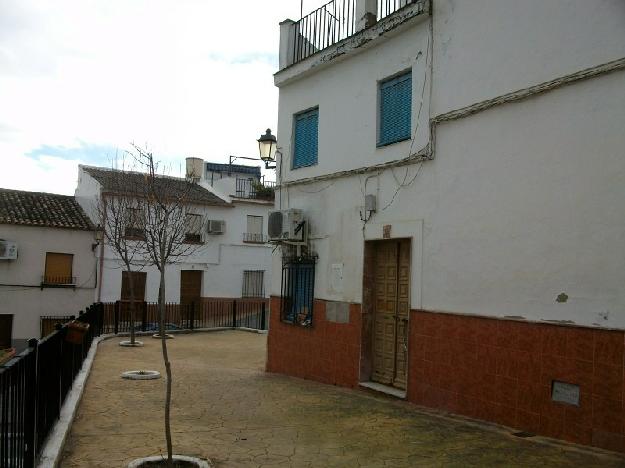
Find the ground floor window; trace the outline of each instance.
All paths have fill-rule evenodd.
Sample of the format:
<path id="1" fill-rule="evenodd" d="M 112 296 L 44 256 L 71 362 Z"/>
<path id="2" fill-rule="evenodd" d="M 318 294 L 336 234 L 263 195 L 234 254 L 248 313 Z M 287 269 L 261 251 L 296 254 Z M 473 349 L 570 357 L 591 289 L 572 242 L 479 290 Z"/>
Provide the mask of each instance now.
<path id="1" fill-rule="evenodd" d="M 264 270 L 247 270 L 243 272 L 243 276 L 242 297 L 264 297 Z"/>
<path id="2" fill-rule="evenodd" d="M 282 285 L 281 317 L 283 321 L 304 326 L 310 326 L 312 323 L 314 292 L 315 262 L 315 257 L 291 257 L 283 259 L 282 278 Z"/>

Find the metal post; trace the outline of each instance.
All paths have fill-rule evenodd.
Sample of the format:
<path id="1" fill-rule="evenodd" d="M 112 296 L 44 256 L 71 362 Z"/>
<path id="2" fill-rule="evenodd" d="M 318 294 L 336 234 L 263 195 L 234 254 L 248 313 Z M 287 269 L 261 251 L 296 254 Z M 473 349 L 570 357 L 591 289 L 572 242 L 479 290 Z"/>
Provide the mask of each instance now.
<path id="1" fill-rule="evenodd" d="M 143 301 L 142 306 L 142 315 L 141 319 L 142 323 L 142 332 L 145 332 L 147 327 L 147 301 Z"/>
<path id="2" fill-rule="evenodd" d="M 236 328 L 237 318 L 237 303 L 236 299 L 233 300 L 232 317 L 232 328 Z"/>
<path id="3" fill-rule="evenodd" d="M 29 363 L 26 369 L 27 374 L 25 379 L 26 383 L 24 417 L 24 467 L 35 467 L 36 439 L 36 423 L 37 391 L 37 362 L 38 340 L 33 338 L 28 341 L 28 345 L 32 350 L 29 359 Z"/>
<path id="4" fill-rule="evenodd" d="M 265 330 L 266 328 L 266 324 L 265 326 L 266 320 L 266 303 L 264 300 L 262 303 L 261 313 L 261 317 L 260 330 Z"/>
<path id="5" fill-rule="evenodd" d="M 119 328 L 119 323 L 120 301 L 116 301 L 115 303 L 114 310 L 114 334 L 118 334 Z"/>

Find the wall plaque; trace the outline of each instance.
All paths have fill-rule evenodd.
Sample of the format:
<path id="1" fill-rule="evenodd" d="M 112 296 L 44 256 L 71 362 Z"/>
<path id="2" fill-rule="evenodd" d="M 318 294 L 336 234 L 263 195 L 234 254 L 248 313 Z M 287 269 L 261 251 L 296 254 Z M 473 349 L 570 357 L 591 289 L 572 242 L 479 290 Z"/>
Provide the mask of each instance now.
<path id="1" fill-rule="evenodd" d="M 558 402 L 564 403 L 572 405 L 579 406 L 580 396 L 580 389 L 579 385 L 571 384 L 563 382 L 557 381 L 552 381 L 552 400 Z"/>

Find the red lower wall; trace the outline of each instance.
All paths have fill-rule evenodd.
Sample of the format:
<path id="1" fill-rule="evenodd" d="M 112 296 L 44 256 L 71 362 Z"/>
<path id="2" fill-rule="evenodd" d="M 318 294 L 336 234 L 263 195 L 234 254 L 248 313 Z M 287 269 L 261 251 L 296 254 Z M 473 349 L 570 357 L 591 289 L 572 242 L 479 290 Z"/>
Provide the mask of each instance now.
<path id="1" fill-rule="evenodd" d="M 438 313 L 412 310 L 410 320 L 409 361 L 407 398 L 410 402 L 508 426 L 537 434 L 617 451 L 625 451 L 625 408 L 624 404 L 625 370 L 625 332 Z M 324 300 L 314 300 L 313 327 L 305 328 L 280 322 L 280 298 L 272 297 L 268 350 L 267 371 L 348 387 L 356 387 L 359 381 L 363 318 L 360 305 L 350 304 L 350 323 L 343 324 L 326 321 Z M 551 401 L 551 387 L 553 379 L 581 386 L 579 407 Z"/>
<path id="2" fill-rule="evenodd" d="M 418 404 L 526 430 L 538 434 L 617 451 L 625 451 L 624 438 L 625 434 L 623 397 L 625 337 L 623 332 L 502 320 L 418 311 L 412 311 L 410 322 L 410 360 L 408 400 Z M 580 385 L 580 407 L 551 401 L 551 386 L 553 379 Z"/>
<path id="3" fill-rule="evenodd" d="M 324 300 L 314 300 L 313 327 L 303 327 L 282 322 L 280 318 L 280 298 L 272 297 L 268 343 L 267 371 L 313 380 L 324 383 L 349 387 L 358 386 L 361 318 L 360 305 L 350 304 L 350 322 L 345 324 L 326 321 Z"/>

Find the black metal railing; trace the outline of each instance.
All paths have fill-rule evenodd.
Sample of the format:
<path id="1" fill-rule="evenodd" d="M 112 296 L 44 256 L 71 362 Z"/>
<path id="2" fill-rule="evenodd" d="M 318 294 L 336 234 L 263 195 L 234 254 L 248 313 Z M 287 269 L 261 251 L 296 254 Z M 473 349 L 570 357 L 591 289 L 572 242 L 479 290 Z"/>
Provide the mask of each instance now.
<path id="1" fill-rule="evenodd" d="M 384 18 L 392 14 L 406 6 L 410 4 L 415 3 L 423 0 L 377 0 L 377 20 L 379 21 Z"/>
<path id="2" fill-rule="evenodd" d="M 223 299 L 203 298 L 199 301 L 186 304 L 170 303 L 165 303 L 165 330 L 187 330 L 217 328 L 231 328 L 242 327 L 266 330 L 267 300 L 263 299 Z M 131 318 L 130 301 L 118 301 L 110 303 L 104 303 L 103 324 L 103 333 L 129 333 L 132 328 L 137 332 L 158 332 L 159 326 L 158 303 L 135 302 L 134 317 Z"/>
<path id="3" fill-rule="evenodd" d="M 312 326 L 314 295 L 315 271 L 316 257 L 306 256 L 300 257 L 287 257 L 283 259 L 281 289 L 281 319 L 286 322 L 296 324 L 302 326 Z"/>
<path id="4" fill-rule="evenodd" d="M 296 63 L 353 35 L 357 32 L 356 28 L 368 27 L 383 19 L 408 5 L 419 2 L 425 4 L 424 0 L 378 0 L 376 16 L 369 21 L 365 20 L 365 26 L 358 27 L 359 18 L 356 18 L 356 0 L 332 0 L 303 17 L 293 25 L 294 31 L 292 58 L 292 63 Z"/>
<path id="5" fill-rule="evenodd" d="M 76 285 L 76 277 L 72 276 L 62 276 L 42 275 L 41 280 L 41 287 L 47 286 L 50 287 L 72 287 Z"/>
<path id="6" fill-rule="evenodd" d="M 76 376 L 80 370 L 94 338 L 100 334 L 104 307 L 100 304 L 93 304 L 75 320 L 90 325 L 85 333 L 71 343 L 67 339 L 71 323 L 57 325 L 57 330 L 40 341 L 34 339 L 28 340 L 29 347 L 0 368 L 0 467 L 20 467 L 30 468 L 35 466 L 37 456 L 45 440 L 59 416 L 62 406 Z"/>
<path id="7" fill-rule="evenodd" d="M 267 241 L 267 236 L 261 233 L 243 233 L 243 242 L 248 243 L 266 243 Z"/>
<path id="8" fill-rule="evenodd" d="M 355 16 L 355 10 L 356 0 L 332 0 L 303 17 L 293 25 L 294 31 L 293 63 L 298 62 L 354 34 L 356 25 Z"/>
<path id="9" fill-rule="evenodd" d="M 239 198 L 266 200 L 273 200 L 275 196 L 275 187 L 276 183 L 272 181 L 263 181 L 261 182 L 255 179 L 248 179 L 236 178 L 236 192 L 235 196 Z"/>

